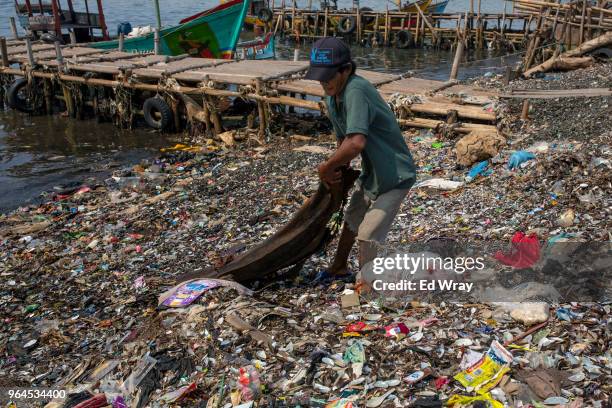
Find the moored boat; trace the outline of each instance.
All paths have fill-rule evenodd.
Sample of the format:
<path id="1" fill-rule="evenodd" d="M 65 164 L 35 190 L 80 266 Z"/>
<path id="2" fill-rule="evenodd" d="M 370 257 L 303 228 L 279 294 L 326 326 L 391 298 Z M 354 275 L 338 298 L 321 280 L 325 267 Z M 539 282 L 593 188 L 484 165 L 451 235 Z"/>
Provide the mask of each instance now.
<path id="1" fill-rule="evenodd" d="M 235 50 L 244 20 L 251 0 L 233 0 L 216 7 L 191 16 L 180 21 L 179 25 L 160 30 L 159 39 L 159 53 L 165 55 L 173 55 L 188 54 L 195 57 L 231 59 Z M 155 48 L 154 33 L 150 33 L 143 36 L 124 39 L 123 50 L 127 52 L 152 52 Z M 105 49 L 117 49 L 119 45 L 119 40 L 91 43 L 90 47 Z"/>
<path id="2" fill-rule="evenodd" d="M 254 40 L 237 43 L 235 59 L 253 59 L 258 60 L 271 59 L 275 59 L 275 37 L 270 31 L 265 37 Z"/>

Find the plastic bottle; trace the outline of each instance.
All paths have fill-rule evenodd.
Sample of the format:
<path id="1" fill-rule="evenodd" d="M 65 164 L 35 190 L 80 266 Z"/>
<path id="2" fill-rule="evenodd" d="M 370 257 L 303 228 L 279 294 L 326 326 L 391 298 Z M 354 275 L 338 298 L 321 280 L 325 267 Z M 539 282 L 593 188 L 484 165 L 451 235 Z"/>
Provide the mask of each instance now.
<path id="1" fill-rule="evenodd" d="M 249 401 L 253 400 L 259 396 L 261 388 L 260 378 L 258 373 L 254 366 L 249 365 L 244 367 L 240 368 L 240 375 L 238 383 L 239 385 L 243 401 Z"/>

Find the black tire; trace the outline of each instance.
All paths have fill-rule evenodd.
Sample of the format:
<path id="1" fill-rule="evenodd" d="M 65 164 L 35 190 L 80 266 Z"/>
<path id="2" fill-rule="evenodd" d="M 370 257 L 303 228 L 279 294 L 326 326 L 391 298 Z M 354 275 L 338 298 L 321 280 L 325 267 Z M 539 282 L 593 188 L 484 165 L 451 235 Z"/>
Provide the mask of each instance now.
<path id="1" fill-rule="evenodd" d="M 356 28 L 356 22 L 355 17 L 351 16 L 346 16 L 341 18 L 338 24 L 337 29 L 338 33 L 345 34 L 351 34 Z"/>
<path id="2" fill-rule="evenodd" d="M 372 16 L 368 17 L 363 17 L 363 21 L 364 25 L 368 25 L 372 24 L 376 21 L 376 17 L 370 17 Z M 369 12 L 374 11 L 369 7 L 361 7 L 360 10 L 360 12 Z"/>
<path id="3" fill-rule="evenodd" d="M 402 30 L 397 33 L 396 33 L 395 37 L 396 47 L 402 49 L 408 48 L 412 46 L 413 46 L 413 42 L 414 42 L 412 34 L 410 31 Z"/>
<path id="4" fill-rule="evenodd" d="M 27 79 L 22 77 L 23 78 L 17 78 L 10 86 L 7 91 L 7 96 L 6 96 L 9 107 L 18 111 L 26 113 L 32 113 L 33 111 L 32 107 L 29 104 L 27 99 L 19 93 L 27 87 L 28 83 Z"/>
<path id="5" fill-rule="evenodd" d="M 263 7 L 265 8 L 260 9 L 257 14 L 258 19 L 266 23 L 272 21 L 273 17 L 273 13 L 269 8 Z"/>
<path id="6" fill-rule="evenodd" d="M 589 52 L 586 54 L 603 59 L 607 59 L 612 58 L 612 48 L 608 47 L 602 47 Z"/>
<path id="7" fill-rule="evenodd" d="M 167 130 L 170 126 L 173 120 L 173 114 L 168 104 L 160 97 L 152 97 L 145 100 L 143 107 L 143 112 L 146 124 L 157 130 Z"/>

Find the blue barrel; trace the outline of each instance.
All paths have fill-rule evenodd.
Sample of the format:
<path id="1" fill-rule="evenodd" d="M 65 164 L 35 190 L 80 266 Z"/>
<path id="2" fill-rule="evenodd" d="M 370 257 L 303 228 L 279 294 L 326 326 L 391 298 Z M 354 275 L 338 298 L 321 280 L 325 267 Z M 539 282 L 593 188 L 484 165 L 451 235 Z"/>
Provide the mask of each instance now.
<path id="1" fill-rule="evenodd" d="M 122 22 L 118 24 L 117 29 L 117 33 L 118 37 L 122 32 L 126 37 L 132 30 L 132 27 L 130 22 Z"/>

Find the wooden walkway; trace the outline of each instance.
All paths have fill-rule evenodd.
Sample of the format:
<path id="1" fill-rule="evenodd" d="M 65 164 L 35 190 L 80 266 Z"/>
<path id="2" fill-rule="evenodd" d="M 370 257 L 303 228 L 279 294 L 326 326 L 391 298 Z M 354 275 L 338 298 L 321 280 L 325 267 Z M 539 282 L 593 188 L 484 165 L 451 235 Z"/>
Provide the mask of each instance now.
<path id="1" fill-rule="evenodd" d="M 100 50 L 83 46 L 66 46 L 61 48 L 61 59 L 56 54 L 55 47 L 47 44 L 32 44 L 34 66 L 30 66 L 26 45 L 14 41 L 9 44 L 7 51 L 10 67 L 0 67 L 0 76 L 27 76 L 62 84 L 70 83 L 115 89 L 153 92 L 161 95 L 170 94 L 178 96 L 191 110 L 191 115 L 206 123 L 207 129 L 217 133 L 223 130 L 221 114 L 215 108 L 221 98 L 238 97 L 256 102 L 258 106 L 260 134 L 267 128 L 265 110 L 277 105 L 324 111 L 322 100 L 323 92 L 318 82 L 302 79 L 309 65 L 306 61 L 284 61 L 226 60 L 193 58 L 186 56 L 171 57 Z M 404 107 L 414 115 L 430 121 L 432 128 L 445 121 L 450 112 L 455 111 L 459 119 L 487 124 L 492 132 L 496 118 L 495 113 L 483 108 L 497 97 L 494 92 L 475 88 L 416 78 L 402 78 L 401 76 L 359 69 L 357 73 L 372 82 L 387 101 L 396 101 L 403 95 L 419 95 L 419 99 Z M 203 114 L 194 115 L 194 110 Z"/>

